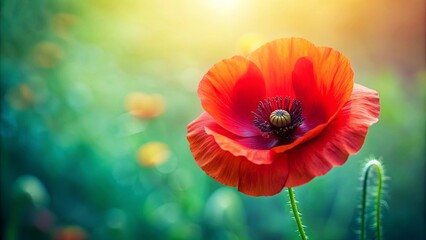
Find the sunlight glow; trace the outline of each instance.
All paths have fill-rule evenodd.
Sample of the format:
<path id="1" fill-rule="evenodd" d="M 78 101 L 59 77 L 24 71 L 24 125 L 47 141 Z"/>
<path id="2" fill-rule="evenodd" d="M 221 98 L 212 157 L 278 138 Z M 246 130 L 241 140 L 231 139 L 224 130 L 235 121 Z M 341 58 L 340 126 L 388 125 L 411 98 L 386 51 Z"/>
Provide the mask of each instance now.
<path id="1" fill-rule="evenodd" d="M 222 12 L 224 11 L 228 11 L 236 7 L 238 0 L 212 0 L 211 3 L 212 6 L 214 10 Z"/>

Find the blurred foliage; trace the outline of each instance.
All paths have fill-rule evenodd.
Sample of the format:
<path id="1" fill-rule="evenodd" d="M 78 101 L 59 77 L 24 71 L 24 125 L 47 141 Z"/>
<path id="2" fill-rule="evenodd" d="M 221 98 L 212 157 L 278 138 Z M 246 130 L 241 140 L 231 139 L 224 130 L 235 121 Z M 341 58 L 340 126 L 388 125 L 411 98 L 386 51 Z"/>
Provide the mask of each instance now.
<path id="1" fill-rule="evenodd" d="M 308 234 L 314 239 L 357 239 L 360 175 L 365 159 L 372 155 L 382 159 L 387 175 L 383 220 L 385 239 L 425 239 L 425 119 L 426 73 L 424 67 L 424 1 L 390 4 L 383 0 L 372 3 L 359 0 L 327 1 L 322 5 L 314 1 L 250 1 L 226 0 L 184 1 L 90 0 L 86 1 L 44 0 L 2 0 L 1 5 L 1 90 L 1 146 L 1 235 L 8 239 L 297 239 L 296 227 L 291 216 L 285 192 L 273 197 L 254 198 L 243 195 L 234 189 L 222 186 L 204 174 L 195 164 L 186 142 L 186 125 L 202 112 L 196 92 L 198 82 L 209 67 L 219 60 L 237 54 L 246 54 L 264 42 L 280 37 L 302 36 L 318 44 L 336 47 L 351 59 L 356 75 L 356 81 L 380 92 L 382 109 L 379 123 L 371 127 L 363 149 L 343 166 L 333 170 L 327 175 L 295 189 Z"/>

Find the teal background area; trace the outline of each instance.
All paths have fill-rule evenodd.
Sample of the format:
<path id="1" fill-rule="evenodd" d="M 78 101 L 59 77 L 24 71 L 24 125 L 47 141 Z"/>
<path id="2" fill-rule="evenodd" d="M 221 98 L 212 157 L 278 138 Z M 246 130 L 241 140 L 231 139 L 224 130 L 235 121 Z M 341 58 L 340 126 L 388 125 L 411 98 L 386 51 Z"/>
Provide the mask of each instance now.
<path id="1" fill-rule="evenodd" d="M 1 63 L 0 160 L 1 198 L 1 236 L 6 239 L 298 239 L 297 228 L 289 209 L 287 190 L 273 197 L 249 197 L 208 177 L 195 163 L 186 140 L 186 126 L 203 111 L 196 93 L 199 81 L 211 66 L 222 59 L 249 52 L 263 43 L 282 37 L 303 37 L 317 44 L 336 48 L 351 60 L 356 82 L 378 91 L 380 95 L 381 113 L 379 122 L 370 128 L 364 146 L 358 154 L 351 156 L 345 165 L 333 169 L 327 174 L 294 189 L 308 236 L 312 239 L 358 239 L 362 168 L 368 159 L 379 158 L 384 165 L 386 174 L 382 218 L 384 239 L 425 239 L 425 106 L 426 98 L 425 43 L 425 1 L 369 1 L 357 0 L 299 1 L 185 0 L 181 1 L 95 0 L 80 1 L 50 0 L 2 0 L 1 5 Z M 140 119 L 130 115 L 126 106 L 126 100 L 132 92 L 162 95 L 166 104 L 166 111 L 154 119 Z M 138 148 L 153 141 L 167 144 L 170 154 L 165 162 L 156 166 L 145 166 L 138 161 Z M 369 206 L 368 225 L 373 225 L 372 210 Z M 373 228 L 369 226 L 368 235 L 374 234 Z"/>

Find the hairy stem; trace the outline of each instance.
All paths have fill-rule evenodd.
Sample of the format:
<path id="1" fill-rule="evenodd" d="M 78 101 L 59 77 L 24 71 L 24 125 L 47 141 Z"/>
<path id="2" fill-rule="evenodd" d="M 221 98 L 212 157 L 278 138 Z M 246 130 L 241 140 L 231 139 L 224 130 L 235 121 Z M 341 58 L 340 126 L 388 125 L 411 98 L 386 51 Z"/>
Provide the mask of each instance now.
<path id="1" fill-rule="evenodd" d="M 292 211 L 294 215 L 295 220 L 297 224 L 298 230 L 300 234 L 300 236 L 302 240 L 306 240 L 307 238 L 306 234 L 304 230 L 303 225 L 301 220 L 300 215 L 297 208 L 295 196 L 292 188 L 288 188 L 288 190 Z"/>
<path id="2" fill-rule="evenodd" d="M 379 161 L 375 160 L 370 160 L 366 165 L 364 171 L 363 185 L 362 194 L 361 219 L 361 240 L 364 240 L 366 232 L 365 229 L 366 219 L 365 215 L 366 209 L 368 178 L 370 170 L 373 168 L 377 171 L 378 180 L 377 189 L 377 197 L 375 205 L 375 218 L 376 236 L 378 240 L 381 240 L 381 195 L 382 191 L 383 173 L 383 169 L 382 165 Z"/>

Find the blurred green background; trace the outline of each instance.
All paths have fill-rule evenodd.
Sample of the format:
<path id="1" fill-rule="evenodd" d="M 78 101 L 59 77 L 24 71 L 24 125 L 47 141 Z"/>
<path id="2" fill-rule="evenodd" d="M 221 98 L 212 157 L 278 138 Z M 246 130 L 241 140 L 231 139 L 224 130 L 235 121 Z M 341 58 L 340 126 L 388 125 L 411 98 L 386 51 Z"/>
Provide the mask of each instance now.
<path id="1" fill-rule="evenodd" d="M 186 125 L 202 112 L 196 92 L 199 80 L 214 63 L 237 54 L 245 54 L 265 42 L 282 37 L 303 37 L 317 44 L 337 48 L 350 59 L 355 73 L 355 81 L 378 91 L 381 98 L 380 122 L 371 127 L 364 146 L 359 154 L 350 157 L 347 163 L 295 190 L 308 235 L 313 239 L 358 239 L 361 170 L 367 158 L 374 156 L 383 160 L 387 177 L 383 202 L 383 230 L 385 239 L 425 239 L 425 106 L 426 98 L 425 45 L 425 4 L 423 0 L 395 1 L 332 0 L 320 1 L 271 0 L 263 1 L 224 0 L 183 1 L 101 0 L 74 1 L 56 0 L 1 0 L 1 169 L 1 236 L 7 239 L 297 239 L 296 226 L 290 213 L 286 191 L 272 197 L 250 197 L 217 183 L 196 166 L 186 141 Z"/>

